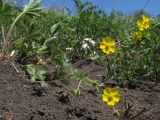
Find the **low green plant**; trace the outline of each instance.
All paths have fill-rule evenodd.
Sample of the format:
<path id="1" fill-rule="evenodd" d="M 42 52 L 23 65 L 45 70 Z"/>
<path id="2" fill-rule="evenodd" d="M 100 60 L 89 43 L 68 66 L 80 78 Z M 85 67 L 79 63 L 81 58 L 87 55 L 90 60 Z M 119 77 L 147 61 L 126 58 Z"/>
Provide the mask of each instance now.
<path id="1" fill-rule="evenodd" d="M 96 80 L 93 80 L 89 78 L 88 77 L 83 75 L 84 74 L 76 74 L 75 78 L 77 78 L 75 79 L 79 81 L 77 88 L 73 91 L 76 96 L 80 96 L 81 94 L 81 86 L 82 88 L 84 84 L 89 84 L 95 86 L 95 88 L 96 88 L 98 92 L 100 92 L 99 87 L 100 87 L 100 83 Z"/>
<path id="2" fill-rule="evenodd" d="M 35 65 L 31 64 L 27 64 L 29 65 L 26 65 L 26 69 L 30 76 L 32 81 L 35 82 L 37 79 L 39 81 L 42 87 L 47 86 L 47 85 L 45 82 L 46 75 L 45 77 L 46 71 L 46 66 L 39 64 Z"/>
<path id="3" fill-rule="evenodd" d="M 19 21 L 20 18 L 26 14 L 29 14 L 38 16 L 38 14 L 36 12 L 41 10 L 42 8 L 40 6 L 40 2 L 42 1 L 38 0 L 30 0 L 28 4 L 26 5 L 22 11 L 14 20 L 10 27 L 8 32 L 6 34 L 5 32 L 5 28 L 3 27 L 3 23 L 1 22 L 2 31 L 3 39 L 1 49 L 1 54 L 2 54 L 1 58 L 2 56 L 1 60 L 3 60 L 3 58 L 5 55 L 8 49 L 8 44 L 11 42 L 14 42 L 12 41 L 11 40 L 11 37 L 13 29 L 18 21 Z"/>

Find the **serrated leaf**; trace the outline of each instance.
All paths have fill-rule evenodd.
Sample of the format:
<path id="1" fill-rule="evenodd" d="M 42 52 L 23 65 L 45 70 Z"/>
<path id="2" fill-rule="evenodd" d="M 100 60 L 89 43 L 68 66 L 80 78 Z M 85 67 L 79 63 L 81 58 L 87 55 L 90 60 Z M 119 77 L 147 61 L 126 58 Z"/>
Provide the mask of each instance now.
<path id="1" fill-rule="evenodd" d="M 37 65 L 36 70 L 36 74 L 38 79 L 42 81 L 44 81 L 46 77 L 43 75 L 46 74 L 46 71 L 45 71 L 43 66 L 39 65 Z"/>
<path id="2" fill-rule="evenodd" d="M 27 65 L 27 71 L 29 74 L 32 81 L 35 81 L 36 79 L 39 80 L 44 81 L 46 77 L 45 76 L 44 74 L 46 74 L 45 67 L 41 65 L 37 65 L 35 66 L 31 64 Z"/>
<path id="3" fill-rule="evenodd" d="M 36 73 L 36 69 L 34 68 L 32 64 L 28 64 L 30 65 L 27 65 L 27 71 L 28 73 L 33 75 L 34 74 Z"/>
<path id="4" fill-rule="evenodd" d="M 36 74 L 36 70 L 34 66 L 35 65 L 29 64 L 27 66 L 27 72 L 28 72 L 30 76 L 32 81 L 35 81 L 37 79 Z"/>
<path id="5" fill-rule="evenodd" d="M 36 81 L 36 76 L 32 76 L 31 79 L 32 81 Z"/>
<path id="6" fill-rule="evenodd" d="M 36 12 L 42 9 L 41 6 L 41 0 L 30 0 L 27 6 L 26 4 L 23 10 L 23 12 L 27 14 L 28 12 L 28 14 L 32 14 L 36 16 L 39 16 Z"/>

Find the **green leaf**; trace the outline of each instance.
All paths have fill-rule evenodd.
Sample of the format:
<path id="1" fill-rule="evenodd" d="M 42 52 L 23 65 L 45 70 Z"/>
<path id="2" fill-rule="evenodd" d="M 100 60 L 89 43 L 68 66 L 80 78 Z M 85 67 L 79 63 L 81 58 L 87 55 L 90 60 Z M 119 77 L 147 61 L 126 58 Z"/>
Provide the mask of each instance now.
<path id="1" fill-rule="evenodd" d="M 30 0 L 27 6 L 26 4 L 23 10 L 23 12 L 27 14 L 28 12 L 28 14 L 32 14 L 36 16 L 40 16 L 35 12 L 42 10 L 41 5 L 41 0 Z"/>
<path id="2" fill-rule="evenodd" d="M 60 23 L 56 23 L 58 24 L 54 24 L 50 29 L 51 35 L 52 36 L 57 33 L 61 26 L 60 27 Z"/>
<path id="3" fill-rule="evenodd" d="M 57 37 L 55 34 L 54 36 L 49 38 L 44 42 L 47 43 L 56 39 Z"/>
<path id="4" fill-rule="evenodd" d="M 37 79 L 36 75 L 36 71 L 35 67 L 31 64 L 29 64 L 25 67 L 27 67 L 27 71 L 31 77 L 31 80 L 34 81 Z"/>
<path id="5" fill-rule="evenodd" d="M 30 64 L 29 64 L 25 67 L 27 67 L 27 71 L 29 74 L 32 81 L 39 80 L 44 81 L 46 77 L 45 76 L 46 73 L 45 68 L 43 65 L 35 65 L 37 66 Z"/>
<path id="6" fill-rule="evenodd" d="M 42 81 L 44 81 L 46 77 L 43 75 L 46 74 L 46 71 L 45 71 L 43 66 L 39 65 L 37 65 L 36 68 L 36 74 L 38 79 Z"/>

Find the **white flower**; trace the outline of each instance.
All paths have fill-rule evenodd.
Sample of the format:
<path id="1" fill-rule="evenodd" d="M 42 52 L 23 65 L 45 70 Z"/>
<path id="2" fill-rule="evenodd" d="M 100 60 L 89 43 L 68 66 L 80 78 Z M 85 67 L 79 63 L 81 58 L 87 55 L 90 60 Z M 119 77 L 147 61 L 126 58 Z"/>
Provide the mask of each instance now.
<path id="1" fill-rule="evenodd" d="M 94 46 L 95 45 L 95 41 L 92 40 L 92 41 L 89 42 Z"/>
<path id="2" fill-rule="evenodd" d="M 84 38 L 84 41 L 91 41 L 93 39 L 91 38 Z"/>
<path id="3" fill-rule="evenodd" d="M 10 55 L 11 58 L 15 53 L 15 50 L 13 50 Z"/>
<path id="4" fill-rule="evenodd" d="M 84 38 L 83 43 L 88 42 L 92 44 L 94 46 L 95 45 L 95 41 L 93 40 L 91 39 L 93 38 Z"/>
<path id="5" fill-rule="evenodd" d="M 66 48 L 66 51 L 73 51 L 73 48 Z"/>
<path id="6" fill-rule="evenodd" d="M 82 45 L 82 49 L 87 50 L 85 49 L 89 49 L 89 47 L 87 43 L 86 43 Z"/>

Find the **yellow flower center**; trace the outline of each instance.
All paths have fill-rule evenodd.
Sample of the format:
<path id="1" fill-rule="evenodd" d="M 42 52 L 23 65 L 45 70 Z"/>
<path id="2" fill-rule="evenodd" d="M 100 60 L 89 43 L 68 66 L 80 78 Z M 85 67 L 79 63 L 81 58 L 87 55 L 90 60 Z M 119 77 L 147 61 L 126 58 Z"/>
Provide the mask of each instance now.
<path id="1" fill-rule="evenodd" d="M 108 96 L 108 102 L 111 102 L 113 99 L 111 96 Z"/>
<path id="2" fill-rule="evenodd" d="M 106 45 L 105 48 L 106 52 L 107 51 L 109 50 L 109 46 Z"/>

